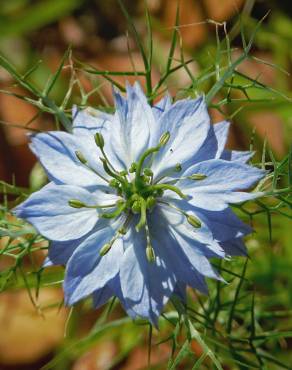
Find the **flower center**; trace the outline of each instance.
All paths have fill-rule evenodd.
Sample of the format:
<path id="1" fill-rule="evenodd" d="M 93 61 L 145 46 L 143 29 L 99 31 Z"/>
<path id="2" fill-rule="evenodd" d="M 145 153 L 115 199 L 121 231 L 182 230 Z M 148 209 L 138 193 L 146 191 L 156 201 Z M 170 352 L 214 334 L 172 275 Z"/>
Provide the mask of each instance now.
<path id="1" fill-rule="evenodd" d="M 123 225 L 109 243 L 107 243 L 101 248 L 100 253 L 102 255 L 106 254 L 111 248 L 114 242 L 120 235 L 126 233 L 131 220 L 135 214 L 139 214 L 140 218 L 135 227 L 137 232 L 144 228 L 147 241 L 146 253 L 147 259 L 151 262 L 155 259 L 154 251 L 151 245 L 150 236 L 147 221 L 147 212 L 152 210 L 158 201 L 170 206 L 169 204 L 161 199 L 165 190 L 172 191 L 182 198 L 186 198 L 179 188 L 174 185 L 167 183 L 160 183 L 163 177 L 155 181 L 153 172 L 150 167 L 153 156 L 163 148 L 168 142 L 170 138 L 169 132 L 165 132 L 161 137 L 157 146 L 147 149 L 140 157 L 137 162 L 131 164 L 129 169 L 121 171 L 117 171 L 110 161 L 105 152 L 103 136 L 99 133 L 94 134 L 95 142 L 102 154 L 100 158 L 104 171 L 111 178 L 109 179 L 95 170 L 89 165 L 87 160 L 80 151 L 76 151 L 76 156 L 81 163 L 105 181 L 113 188 L 122 199 L 113 204 L 101 205 L 87 205 L 76 199 L 71 199 L 68 204 L 74 208 L 95 208 L 101 210 L 100 217 L 107 219 L 114 219 L 118 217 L 122 214 L 126 214 L 126 220 Z M 174 207 L 178 211 L 186 216 L 189 223 L 195 227 L 200 227 L 199 220 Z M 180 172 L 182 168 L 179 163 L 173 168 L 172 172 Z M 106 211 L 107 207 L 112 210 Z"/>

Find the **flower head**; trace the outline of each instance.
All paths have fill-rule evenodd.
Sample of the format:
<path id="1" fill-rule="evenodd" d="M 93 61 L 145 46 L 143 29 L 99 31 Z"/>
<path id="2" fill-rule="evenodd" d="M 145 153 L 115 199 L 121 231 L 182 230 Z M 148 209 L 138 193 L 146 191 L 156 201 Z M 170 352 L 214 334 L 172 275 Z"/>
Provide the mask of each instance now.
<path id="1" fill-rule="evenodd" d="M 155 322 L 168 299 L 175 293 L 184 300 L 186 285 L 207 293 L 205 277 L 220 278 L 209 262 L 210 257 L 223 258 L 227 255 L 241 255 L 246 253 L 242 237 L 251 232 L 250 228 L 239 220 L 229 207 L 229 203 L 238 203 L 254 198 L 259 194 L 242 192 L 255 184 L 265 173 L 246 164 L 252 153 L 228 151 L 224 149 L 229 127 L 228 121 L 211 125 L 204 98 L 181 100 L 173 104 L 169 96 L 165 96 L 157 105 L 151 107 L 137 82 L 134 86 L 127 85 L 127 98 L 114 91 L 116 110 L 114 115 L 91 109 L 73 111 L 73 133 L 57 132 L 42 133 L 31 136 L 31 148 L 44 167 L 51 182 L 41 190 L 33 194 L 15 210 L 16 214 L 30 222 L 44 236 L 51 241 L 47 263 L 66 265 L 64 285 L 65 301 L 69 306 L 92 294 L 95 307 L 100 306 L 115 294 L 131 317 L 141 316 Z"/>

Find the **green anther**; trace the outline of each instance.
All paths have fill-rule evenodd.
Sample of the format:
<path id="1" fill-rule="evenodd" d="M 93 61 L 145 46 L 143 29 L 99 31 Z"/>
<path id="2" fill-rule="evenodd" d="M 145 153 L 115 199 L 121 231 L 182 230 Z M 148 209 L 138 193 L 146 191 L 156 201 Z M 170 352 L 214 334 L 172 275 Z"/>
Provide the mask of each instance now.
<path id="1" fill-rule="evenodd" d="M 203 180 L 208 177 L 206 176 L 208 175 L 206 175 L 199 173 L 195 173 L 197 174 L 193 174 L 187 177 L 188 179 L 195 180 Z"/>
<path id="2" fill-rule="evenodd" d="M 112 246 L 112 243 L 105 243 L 107 244 L 103 245 L 104 246 L 100 249 L 99 254 L 102 256 L 106 255 L 110 250 Z"/>
<path id="3" fill-rule="evenodd" d="M 153 171 L 149 168 L 145 168 L 144 171 L 144 175 L 152 177 L 150 176 L 153 176 Z"/>
<path id="4" fill-rule="evenodd" d="M 136 172 L 137 164 L 138 163 L 133 162 L 130 167 L 129 170 L 130 173 L 132 173 Z"/>
<path id="5" fill-rule="evenodd" d="M 149 209 L 153 208 L 156 204 L 156 200 L 154 196 L 150 196 L 146 199 L 146 203 L 147 209 Z"/>
<path id="6" fill-rule="evenodd" d="M 137 232 L 139 232 L 141 228 L 145 226 L 147 221 L 146 214 L 147 209 L 145 200 L 142 198 L 140 198 L 141 204 L 141 216 L 139 222 L 136 226 L 135 228 Z"/>
<path id="7" fill-rule="evenodd" d="M 83 152 L 77 151 L 75 151 L 75 154 L 78 159 L 82 164 L 86 164 L 87 162 L 87 161 L 82 153 Z"/>
<path id="8" fill-rule="evenodd" d="M 87 206 L 82 202 L 80 200 L 74 199 L 72 199 L 68 201 L 69 206 L 75 208 L 83 208 Z"/>
<path id="9" fill-rule="evenodd" d="M 201 227 L 201 223 L 199 219 L 194 216 L 190 215 L 186 215 L 188 223 L 194 227 L 196 228 L 200 228 Z"/>
<path id="10" fill-rule="evenodd" d="M 177 163 L 174 169 L 175 172 L 179 172 L 183 169 L 182 168 L 181 164 L 178 163 L 178 165 Z"/>
<path id="11" fill-rule="evenodd" d="M 96 145 L 100 148 L 103 148 L 104 146 L 104 139 L 102 135 L 103 134 L 101 134 L 97 132 L 94 136 L 95 141 Z"/>
<path id="12" fill-rule="evenodd" d="M 152 263 L 155 262 L 155 253 L 153 247 L 151 245 L 147 245 L 146 250 L 146 255 L 148 262 Z"/>
<path id="13" fill-rule="evenodd" d="M 136 214 L 140 213 L 141 209 L 141 202 L 138 200 L 136 200 L 132 205 L 131 209 L 134 214 Z"/>
<path id="14" fill-rule="evenodd" d="M 125 209 L 126 207 L 126 203 L 122 201 L 118 201 L 117 204 L 117 209 L 114 211 L 109 213 L 105 213 L 101 214 L 102 219 L 103 218 L 110 219 L 118 217 Z"/>
<path id="15" fill-rule="evenodd" d="M 157 190 L 169 190 L 174 192 L 182 198 L 185 199 L 187 197 L 186 195 L 182 193 L 180 189 L 173 185 L 167 184 L 155 184 L 157 185 L 149 186 L 147 190 L 149 189 L 150 190 L 154 191 Z"/>
<path id="16" fill-rule="evenodd" d="M 160 138 L 159 142 L 160 146 L 165 146 L 168 142 L 170 138 L 170 134 L 168 131 L 163 134 L 162 135 Z"/>

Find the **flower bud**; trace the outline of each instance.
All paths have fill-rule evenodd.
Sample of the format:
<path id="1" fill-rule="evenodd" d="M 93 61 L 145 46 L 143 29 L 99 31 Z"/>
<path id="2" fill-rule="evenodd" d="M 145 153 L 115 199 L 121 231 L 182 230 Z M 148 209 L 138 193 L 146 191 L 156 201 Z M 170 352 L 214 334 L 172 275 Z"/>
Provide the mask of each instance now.
<path id="1" fill-rule="evenodd" d="M 148 262 L 153 263 L 155 260 L 155 253 L 153 247 L 151 245 L 147 245 L 146 250 L 146 255 Z"/>
<path id="2" fill-rule="evenodd" d="M 82 164 L 86 164 L 87 162 L 87 161 L 82 153 L 83 152 L 77 151 L 75 151 L 75 154 L 78 159 Z"/>
<path id="3" fill-rule="evenodd" d="M 201 221 L 199 219 L 192 215 L 187 215 L 187 220 L 190 225 L 196 228 L 200 228 L 201 226 Z"/>
<path id="4" fill-rule="evenodd" d="M 104 146 L 104 139 L 102 135 L 103 134 L 101 134 L 97 132 L 94 136 L 95 142 L 98 147 L 102 149 Z"/>
<path id="5" fill-rule="evenodd" d="M 168 142 L 170 137 L 170 133 L 168 131 L 163 134 L 162 135 L 160 138 L 159 143 L 161 146 L 165 146 Z"/>
<path id="6" fill-rule="evenodd" d="M 107 244 L 103 245 L 104 246 L 100 249 L 99 254 L 102 256 L 106 255 L 109 251 L 111 249 L 112 245 L 111 243 L 105 243 Z"/>
<path id="7" fill-rule="evenodd" d="M 68 201 L 69 206 L 75 208 L 82 208 L 87 206 L 82 202 L 80 200 L 74 199 L 72 199 Z"/>
<path id="8" fill-rule="evenodd" d="M 207 176 L 207 175 L 202 174 L 198 173 L 194 174 L 193 174 L 189 176 L 188 175 L 188 179 L 195 180 L 203 180 L 208 177 Z"/>

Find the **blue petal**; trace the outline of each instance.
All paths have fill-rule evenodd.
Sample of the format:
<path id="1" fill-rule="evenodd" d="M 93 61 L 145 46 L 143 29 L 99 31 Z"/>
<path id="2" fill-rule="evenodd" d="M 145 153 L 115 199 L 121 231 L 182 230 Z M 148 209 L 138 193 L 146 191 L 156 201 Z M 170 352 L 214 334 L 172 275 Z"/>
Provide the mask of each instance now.
<path id="1" fill-rule="evenodd" d="M 172 101 L 170 95 L 168 94 L 166 94 L 163 98 L 156 103 L 152 108 L 153 113 L 156 121 L 158 121 L 163 113 L 168 110 L 171 106 L 172 105 Z"/>
<path id="2" fill-rule="evenodd" d="M 167 224 L 174 228 L 182 235 L 184 235 L 190 239 L 188 240 L 193 240 L 194 246 L 195 248 L 203 246 L 205 256 L 214 256 L 223 258 L 225 255 L 224 251 L 214 236 L 212 229 L 203 216 L 198 209 L 194 207 L 186 201 L 168 198 L 165 198 L 170 205 L 174 205 L 188 214 L 194 216 L 199 219 L 201 223 L 201 227 L 196 229 L 188 223 L 186 217 L 181 213 L 168 206 L 164 205 L 158 206 L 163 214 L 163 218 Z"/>
<path id="3" fill-rule="evenodd" d="M 221 210 L 227 208 L 228 203 L 238 203 L 258 197 L 261 194 L 251 193 L 244 193 L 237 190 L 248 189 L 257 182 L 265 175 L 265 171 L 243 164 L 235 162 L 230 162 L 220 159 L 216 159 L 199 163 L 189 168 L 182 174 L 182 178 L 187 178 L 179 181 L 176 184 L 184 193 L 192 197 L 188 200 L 192 205 L 209 210 Z M 198 173 L 208 176 L 204 180 L 196 181 L 191 180 L 186 177 Z"/>
<path id="4" fill-rule="evenodd" d="M 133 229 L 131 238 L 132 246 L 128 246 L 121 261 L 120 274 L 121 287 L 123 296 L 127 301 L 130 308 L 140 316 L 146 318 L 155 323 L 162 309 L 173 292 L 176 283 L 174 274 L 167 266 L 165 261 L 161 258 L 161 248 L 155 249 L 156 257 L 155 262 L 149 263 L 146 257 L 146 238 L 144 232 L 136 233 Z"/>
<path id="5" fill-rule="evenodd" d="M 210 127 L 210 119 L 205 102 L 203 98 L 200 98 L 195 100 L 182 100 L 178 101 L 162 114 L 158 123 L 160 128 L 159 135 L 166 132 L 170 132 L 170 138 L 166 146 L 161 149 L 154 158 L 152 168 L 156 179 L 173 170 L 177 163 L 180 163 L 183 167 L 185 162 L 188 162 L 201 147 L 207 137 Z M 157 145 L 159 138 L 157 138 Z"/>
<path id="6" fill-rule="evenodd" d="M 123 247 L 121 239 L 117 239 L 110 250 L 106 255 L 101 257 L 99 253 L 100 249 L 113 238 L 116 233 L 118 228 L 121 224 L 121 220 L 116 220 L 114 223 L 105 225 L 101 225 L 99 230 L 88 237 L 75 251 L 69 260 L 67 265 L 64 283 L 65 300 L 66 304 L 71 305 L 86 297 L 95 291 L 105 286 L 109 281 L 115 277 L 119 270 L 120 261 L 123 253 Z"/>
<path id="7" fill-rule="evenodd" d="M 113 115 L 91 108 L 87 108 L 83 110 L 78 110 L 76 106 L 75 106 L 72 112 L 73 120 L 73 133 L 77 135 L 85 131 L 89 131 L 93 133 L 93 134 L 98 131 L 103 130 L 107 126 L 111 126 L 113 119 Z"/>
<path id="8" fill-rule="evenodd" d="M 79 137 L 63 132 L 53 132 L 36 134 L 31 136 L 31 141 L 30 148 L 39 159 L 41 163 L 47 172 L 50 179 L 61 183 L 80 186 L 89 186 L 104 185 L 107 183 L 84 166 L 77 158 L 75 152 L 77 151 L 81 151 L 95 169 L 102 173 L 104 173 L 101 163 L 98 156 L 98 149 L 96 145 L 92 145 L 93 142 L 88 142 L 85 137 Z"/>
<path id="9" fill-rule="evenodd" d="M 25 219 L 33 225 L 37 230 L 41 234 L 48 239 L 62 241 L 77 239 L 86 234 L 93 229 L 98 220 L 98 214 L 96 209 L 90 208 L 81 208 L 79 209 L 70 207 L 68 203 L 69 199 L 77 199 L 89 205 L 96 205 L 98 198 L 86 190 L 79 187 L 68 185 L 49 185 L 39 191 L 34 193 L 24 202 L 17 207 L 14 211 L 15 215 Z M 102 197 L 107 197 L 107 194 L 102 193 Z"/>
<path id="10" fill-rule="evenodd" d="M 222 153 L 221 158 L 222 159 L 232 161 L 236 161 L 236 162 L 245 164 L 246 163 L 254 156 L 255 152 L 251 151 L 234 151 L 226 150 Z"/>
<path id="11" fill-rule="evenodd" d="M 93 292 L 92 296 L 93 298 L 93 302 L 94 308 L 98 309 L 99 307 L 103 305 L 113 296 L 113 292 L 110 288 L 109 286 L 105 286 L 101 288 L 100 288 Z"/>
<path id="12" fill-rule="evenodd" d="M 233 212 L 229 207 L 221 211 L 209 211 L 201 209 L 196 209 L 196 214 L 202 219 L 212 232 L 215 239 L 219 241 L 225 241 L 230 239 L 242 237 L 252 232 L 252 228 L 241 221 Z"/>
<path id="13" fill-rule="evenodd" d="M 138 94 L 138 84 L 134 88 L 127 84 L 127 100 L 122 97 L 119 93 L 115 92 L 115 96 L 116 112 L 114 120 L 114 124 L 115 128 L 112 132 L 111 140 L 112 150 L 115 154 L 117 158 L 125 168 L 128 168 L 132 162 L 136 162 L 141 155 L 149 146 L 150 132 L 155 129 L 155 120 L 150 106 L 147 102 L 146 98 L 141 90 Z"/>
<path id="14" fill-rule="evenodd" d="M 214 130 L 217 141 L 217 151 L 215 157 L 216 158 L 220 158 L 222 154 L 227 141 L 229 129 L 230 127 L 230 123 L 226 121 L 222 121 L 214 125 Z"/>
<path id="15" fill-rule="evenodd" d="M 50 244 L 48 254 L 48 258 L 50 261 L 52 265 L 66 265 L 66 264 L 78 246 L 83 242 L 86 237 L 86 236 L 83 237 L 75 240 L 63 241 L 51 241 Z"/>
<path id="16" fill-rule="evenodd" d="M 227 255 L 234 256 L 247 256 L 247 252 L 246 247 L 242 239 L 243 238 L 235 238 L 222 242 L 221 244 Z"/>

